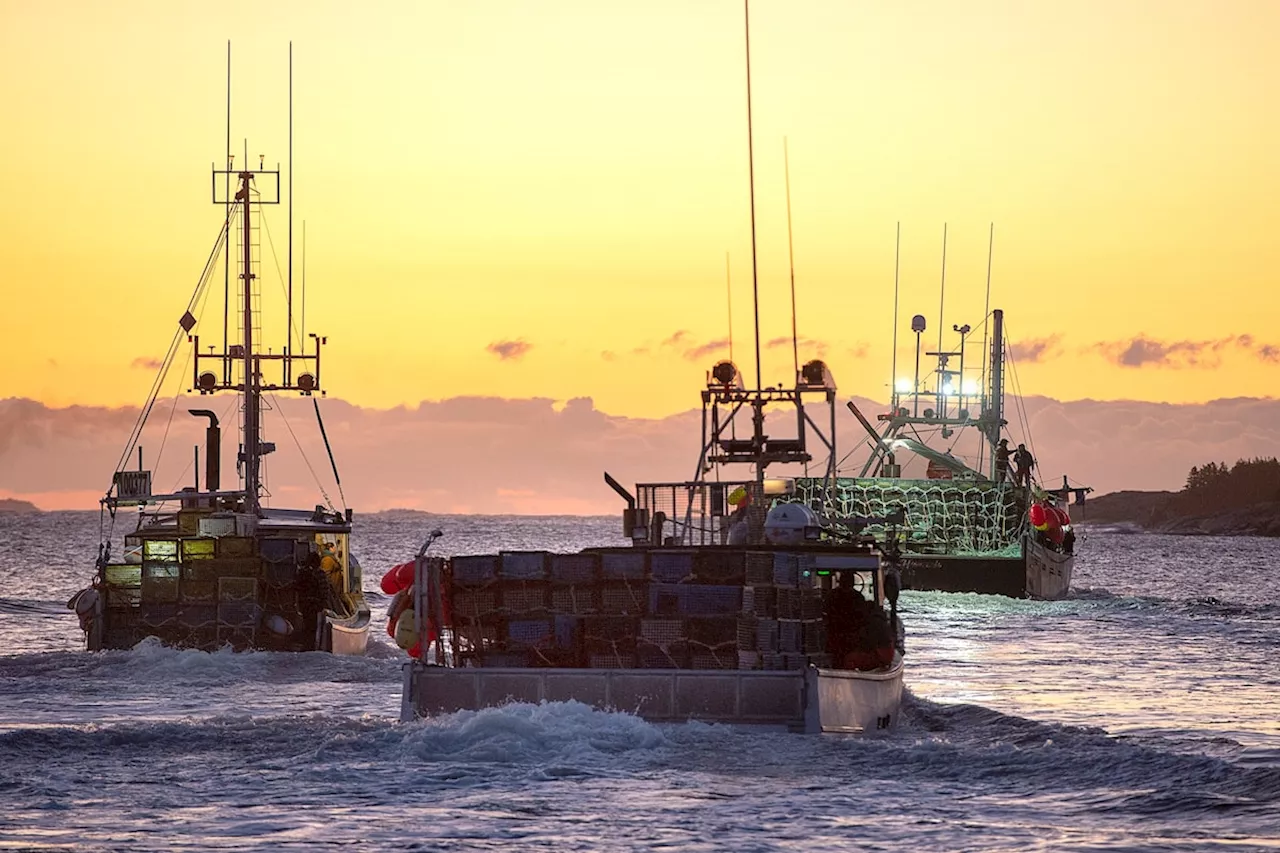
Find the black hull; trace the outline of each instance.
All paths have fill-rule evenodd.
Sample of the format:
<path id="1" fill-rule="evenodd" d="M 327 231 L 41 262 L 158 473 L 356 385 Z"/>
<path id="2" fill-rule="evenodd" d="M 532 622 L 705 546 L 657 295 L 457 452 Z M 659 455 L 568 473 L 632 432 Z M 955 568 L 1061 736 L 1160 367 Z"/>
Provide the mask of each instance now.
<path id="1" fill-rule="evenodd" d="M 900 573 L 904 589 L 914 590 L 1002 595 L 1014 598 L 1059 599 L 1067 596 L 1073 565 L 1073 557 L 1046 550 L 1033 544 L 1029 546 L 1035 553 L 1030 561 L 1027 556 L 997 557 L 942 555 L 906 556 L 900 562 Z"/>
<path id="2" fill-rule="evenodd" d="M 1027 598 L 1026 561 L 1022 556 L 1010 557 L 985 557 L 942 555 L 904 557 L 899 565 L 903 588 L 911 590 L 991 594 L 1019 598 Z"/>

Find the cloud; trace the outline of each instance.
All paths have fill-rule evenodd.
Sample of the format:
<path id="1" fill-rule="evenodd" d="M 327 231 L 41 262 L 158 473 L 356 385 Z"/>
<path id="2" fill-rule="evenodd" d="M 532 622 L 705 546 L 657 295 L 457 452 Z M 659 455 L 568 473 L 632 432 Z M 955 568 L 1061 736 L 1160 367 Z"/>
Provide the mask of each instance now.
<path id="1" fill-rule="evenodd" d="M 686 349 L 683 353 L 684 358 L 691 361 L 700 361 L 722 351 L 727 355 L 729 344 L 728 338 L 715 340 Z"/>
<path id="2" fill-rule="evenodd" d="M 486 347 L 487 351 L 498 356 L 502 361 L 513 360 L 519 360 L 531 350 L 533 345 L 521 339 L 492 342 Z"/>
<path id="3" fill-rule="evenodd" d="M 829 346 L 824 342 L 801 336 L 796 339 L 796 346 L 800 353 L 813 352 L 818 357 L 825 357 Z M 764 346 L 771 349 L 785 346 L 789 348 L 792 346 L 792 337 L 787 336 L 770 339 Z"/>
<path id="4" fill-rule="evenodd" d="M 1215 368 L 1221 365 L 1223 353 L 1233 350 L 1246 352 L 1266 362 L 1280 362 L 1280 348 L 1270 344 L 1259 345 L 1251 335 L 1243 334 L 1208 340 L 1186 340 L 1166 342 L 1140 335 L 1129 340 L 1094 344 L 1093 348 L 1113 363 L 1121 367 L 1134 368 L 1150 366 L 1176 369 L 1187 368 Z"/>
<path id="5" fill-rule="evenodd" d="M 1009 354 L 1013 361 L 1017 363 L 1033 363 L 1042 362 L 1060 355 L 1062 351 L 1060 344 L 1061 334 L 1053 334 L 1046 337 L 1028 339 L 1010 343 Z"/>
<path id="6" fill-rule="evenodd" d="M 685 480 L 698 455 L 700 412 L 655 419 L 616 417 L 597 410 L 589 397 L 567 400 L 463 397 L 388 409 L 366 409 L 332 397 L 319 402 L 348 502 L 358 514 L 399 507 L 443 513 L 528 514 L 612 514 L 621 510 L 621 502 L 602 480 L 606 470 L 624 482 Z M 32 500 L 44 509 L 91 509 L 106 490 L 137 415 L 138 408 L 50 407 L 30 400 L 0 399 L 0 496 Z M 336 501 L 338 494 L 309 398 L 278 397 L 264 419 L 265 438 L 279 448 L 265 459 L 273 506 L 311 507 L 322 501 L 321 487 Z M 181 397 L 173 422 L 168 424 L 172 399 L 161 399 L 140 441 L 156 490 L 171 491 L 192 483 L 191 447 L 203 444 L 205 421 L 185 415 L 185 409 L 208 406 L 233 425 L 236 397 Z M 223 432 L 222 474 L 234 484 L 235 428 Z"/>
<path id="7" fill-rule="evenodd" d="M 729 338 L 725 338 L 702 342 L 696 341 L 688 330 L 676 330 L 671 336 L 661 342 L 660 347 L 679 350 L 681 357 L 691 361 L 700 361 L 729 348 Z M 634 354 L 640 355 L 649 353 L 648 346 L 633 350 Z"/>
<path id="8" fill-rule="evenodd" d="M 520 514 L 615 514 L 622 504 L 602 480 L 606 470 L 623 483 L 684 481 L 698 456 L 701 413 L 695 410 L 655 419 L 619 417 L 597 410 L 589 397 L 568 400 L 463 397 L 390 409 L 362 408 L 331 397 L 320 403 L 348 501 L 358 514 L 399 507 L 441 513 Z M 1046 482 L 1059 482 L 1063 474 L 1102 493 L 1123 489 L 1179 489 L 1192 465 L 1275 454 L 1280 442 L 1280 400 L 1241 398 L 1186 405 L 1124 401 L 1063 401 L 1028 396 L 1021 407 L 1026 416 L 1009 428 L 1015 444 L 1028 438 Z M 137 408 L 51 407 L 30 400 L 0 399 L 0 496 L 27 499 L 46 509 L 92 509 L 107 486 L 138 412 Z M 320 500 L 320 484 L 334 499 L 338 496 L 309 400 L 282 396 L 265 420 L 266 437 L 280 448 L 266 459 L 273 505 L 307 507 Z M 178 413 L 162 443 L 167 417 L 153 418 L 141 440 L 157 489 L 169 490 L 191 484 L 191 446 L 203 443 L 204 421 Z M 866 456 L 866 434 L 842 406 L 837 410 L 837 443 L 844 473 L 854 473 Z M 235 397 L 182 398 L 178 409 L 210 405 L 233 424 Z M 233 472 L 236 441 L 233 428 L 223 434 L 223 472 Z M 854 398 L 868 418 L 885 409 L 882 403 Z M 307 456 L 303 456 L 280 419 L 284 415 Z M 955 451 L 962 456 L 973 451 L 962 442 Z M 166 412 L 173 401 L 160 400 L 157 407 Z"/>
<path id="9" fill-rule="evenodd" d="M 601 352 L 601 359 L 607 362 L 612 362 L 616 361 L 617 357 L 616 353 L 612 351 L 607 350 Z"/>
<path id="10" fill-rule="evenodd" d="M 162 366 L 162 360 L 152 357 L 141 356 L 134 359 L 131 363 L 131 368 L 140 368 L 150 370 L 159 370 Z"/>
<path id="11" fill-rule="evenodd" d="M 689 333 L 685 330 L 677 330 L 668 338 L 662 342 L 662 346 L 667 347 L 675 347 L 682 346 L 687 339 Z"/>

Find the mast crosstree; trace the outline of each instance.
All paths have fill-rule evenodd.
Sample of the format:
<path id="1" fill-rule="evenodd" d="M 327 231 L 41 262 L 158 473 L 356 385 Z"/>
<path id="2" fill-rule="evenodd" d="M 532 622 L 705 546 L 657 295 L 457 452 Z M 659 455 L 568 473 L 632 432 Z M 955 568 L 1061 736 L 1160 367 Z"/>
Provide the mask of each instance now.
<path id="1" fill-rule="evenodd" d="M 240 392 L 243 400 L 242 444 L 238 459 L 244 486 L 244 512 L 257 513 L 260 508 L 262 458 L 275 450 L 275 444 L 261 440 L 262 393 L 276 391 L 295 391 L 307 396 L 317 393 L 324 394 L 320 384 L 320 348 L 328 339 L 313 334 L 309 336 L 314 343 L 314 352 L 294 352 L 286 345 L 280 353 L 260 352 L 255 336 L 254 297 L 256 275 L 252 255 L 254 206 L 280 204 L 280 169 L 260 169 L 216 170 L 212 172 L 213 202 L 238 209 L 242 239 L 239 280 L 242 303 L 242 343 L 227 345 L 223 351 L 200 352 L 199 335 L 188 337 L 195 349 L 193 364 L 193 389 L 203 395 L 229 390 Z M 219 186 L 236 188 L 232 199 L 219 197 Z M 238 361 L 241 369 L 238 383 L 233 368 Z"/>

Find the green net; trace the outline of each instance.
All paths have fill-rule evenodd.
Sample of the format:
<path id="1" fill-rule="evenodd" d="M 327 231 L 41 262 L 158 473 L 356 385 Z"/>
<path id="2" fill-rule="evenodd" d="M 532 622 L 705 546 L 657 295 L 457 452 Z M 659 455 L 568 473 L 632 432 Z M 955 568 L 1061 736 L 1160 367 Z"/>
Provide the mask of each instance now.
<path id="1" fill-rule="evenodd" d="M 878 521 L 900 509 L 905 513 L 905 521 L 898 529 L 904 549 L 907 553 L 1012 556 L 1020 554 L 1020 538 L 1025 522 L 1025 514 L 1014 489 L 1010 485 L 968 481 L 871 478 L 837 478 L 832 495 L 828 498 L 825 481 L 819 478 L 796 478 L 796 494 L 792 498 L 828 515 L 873 519 L 865 530 L 879 538 L 887 533 L 884 523 Z"/>

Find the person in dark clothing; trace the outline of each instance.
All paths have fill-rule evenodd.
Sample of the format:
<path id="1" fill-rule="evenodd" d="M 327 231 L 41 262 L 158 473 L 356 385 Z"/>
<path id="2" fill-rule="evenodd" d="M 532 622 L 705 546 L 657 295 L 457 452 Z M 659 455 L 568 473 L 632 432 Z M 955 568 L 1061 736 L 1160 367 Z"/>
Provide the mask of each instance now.
<path id="1" fill-rule="evenodd" d="M 1030 488 L 1031 483 L 1032 471 L 1035 465 L 1035 460 L 1024 444 L 1019 444 L 1013 458 L 1015 469 L 1015 483 L 1025 488 Z"/>
<path id="2" fill-rule="evenodd" d="M 313 551 L 309 555 L 306 562 L 299 567 L 297 578 L 297 599 L 305 638 L 315 637 L 319 614 L 324 610 L 332 608 L 333 589 L 328 577 L 322 568 L 319 554 Z"/>
<path id="3" fill-rule="evenodd" d="M 895 649 L 895 632 L 883 610 L 877 603 L 868 600 L 854 587 L 852 574 L 843 573 L 838 576 L 837 585 L 828 596 L 826 611 L 827 637 L 827 650 L 832 659 L 832 665 L 838 668 L 862 670 L 878 669 L 892 662 Z"/>
<path id="4" fill-rule="evenodd" d="M 1009 476 L 1010 458 L 1011 452 L 1008 446 L 1008 438 L 1002 438 L 999 443 L 995 451 L 995 481 L 998 483 L 1004 483 Z"/>
<path id="5" fill-rule="evenodd" d="M 845 658 L 856 649 L 861 628 L 862 617 L 865 600 L 859 591 L 854 587 L 848 574 L 843 572 L 837 576 L 836 585 L 828 595 L 825 610 L 825 617 L 827 632 L 827 651 L 835 667 L 843 667 Z"/>

